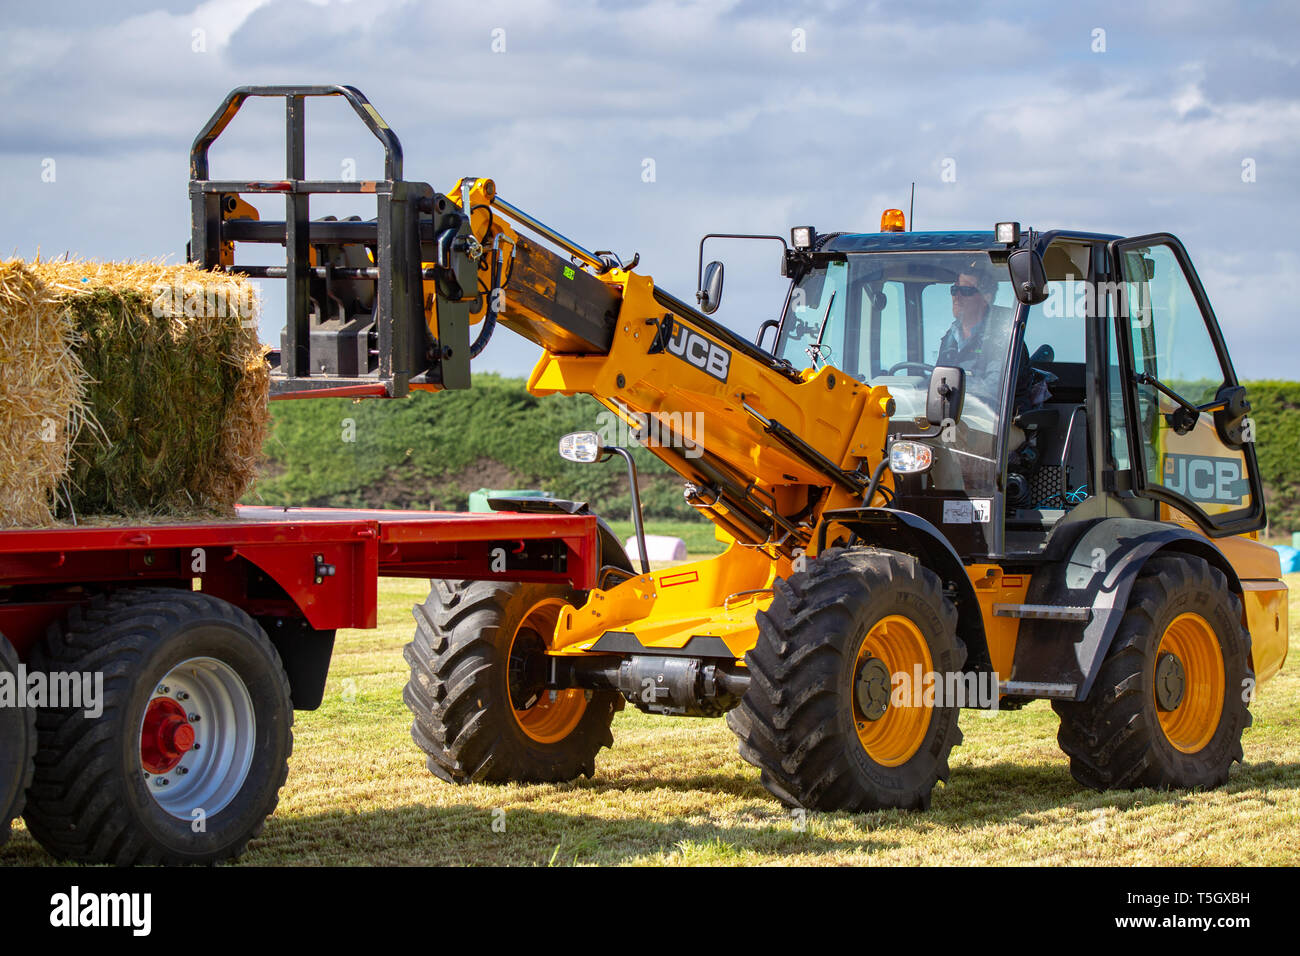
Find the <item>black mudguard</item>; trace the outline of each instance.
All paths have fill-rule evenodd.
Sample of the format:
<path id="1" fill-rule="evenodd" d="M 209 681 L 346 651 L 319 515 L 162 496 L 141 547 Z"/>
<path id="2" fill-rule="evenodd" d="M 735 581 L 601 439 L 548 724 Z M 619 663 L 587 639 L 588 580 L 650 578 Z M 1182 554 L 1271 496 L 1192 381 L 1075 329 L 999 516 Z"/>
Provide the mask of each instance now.
<path id="1" fill-rule="evenodd" d="M 575 514 L 591 514 L 588 502 L 543 498 L 497 496 L 488 499 L 489 506 L 495 511 L 509 511 L 530 513 Z M 621 542 L 603 517 L 597 515 L 601 561 L 600 577 L 603 583 L 606 577 L 605 570 L 609 568 L 627 572 L 628 577 L 635 575 L 634 568 Z"/>
<path id="2" fill-rule="evenodd" d="M 827 511 L 822 516 L 826 528 L 832 521 L 849 529 L 857 536 L 859 543 L 911 554 L 939 576 L 955 605 L 958 613 L 958 635 L 967 647 L 967 658 L 963 670 L 967 672 L 991 672 L 991 664 L 981 612 L 974 588 L 959 556 L 950 543 L 932 523 L 912 513 L 889 508 L 857 508 Z"/>
<path id="3" fill-rule="evenodd" d="M 1155 553 L 1173 551 L 1199 556 L 1224 572 L 1233 591 L 1241 593 L 1240 579 L 1222 553 L 1205 538 L 1179 526 L 1135 518 L 1110 517 L 1059 528 L 1045 555 L 1045 563 L 1034 573 L 1025 601 L 1030 604 L 1091 607 L 1092 615 L 1087 623 L 1024 619 L 1020 624 L 1012 673 L 1006 680 L 1076 685 L 1074 700 L 1086 699 L 1126 609 L 1134 581 L 1142 567 Z"/>

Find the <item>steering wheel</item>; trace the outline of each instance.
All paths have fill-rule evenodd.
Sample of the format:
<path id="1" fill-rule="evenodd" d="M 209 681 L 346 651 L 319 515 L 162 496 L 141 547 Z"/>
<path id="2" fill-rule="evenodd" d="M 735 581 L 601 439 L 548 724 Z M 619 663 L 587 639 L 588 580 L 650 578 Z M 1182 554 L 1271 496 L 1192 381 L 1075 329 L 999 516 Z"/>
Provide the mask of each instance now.
<path id="1" fill-rule="evenodd" d="M 933 372 L 934 366 L 923 362 L 905 361 L 894 364 L 889 368 L 886 374 L 892 376 L 902 369 L 911 368 L 919 368 L 925 374 Z"/>

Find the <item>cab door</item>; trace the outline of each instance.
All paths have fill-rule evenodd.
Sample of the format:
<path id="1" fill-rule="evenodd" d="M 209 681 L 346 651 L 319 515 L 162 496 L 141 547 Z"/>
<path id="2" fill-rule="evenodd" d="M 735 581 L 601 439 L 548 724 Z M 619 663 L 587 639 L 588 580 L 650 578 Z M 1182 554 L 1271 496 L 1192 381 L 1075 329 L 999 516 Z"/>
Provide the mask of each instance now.
<path id="1" fill-rule="evenodd" d="M 1187 516 L 1212 537 L 1261 529 L 1265 520 L 1263 493 L 1253 444 L 1254 429 L 1218 324 L 1199 279 L 1182 244 L 1170 234 L 1155 234 L 1111 241 L 1112 299 L 1120 381 L 1110 386 L 1121 393 L 1128 440 L 1116 433 L 1116 443 L 1126 442 L 1133 493 L 1170 505 Z"/>

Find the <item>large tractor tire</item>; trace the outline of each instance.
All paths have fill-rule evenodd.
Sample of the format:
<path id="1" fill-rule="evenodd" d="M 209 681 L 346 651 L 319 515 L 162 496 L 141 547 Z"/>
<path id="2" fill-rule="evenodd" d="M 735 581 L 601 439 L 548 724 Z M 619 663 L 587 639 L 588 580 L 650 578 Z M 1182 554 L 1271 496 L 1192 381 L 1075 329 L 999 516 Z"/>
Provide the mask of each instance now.
<path id="1" fill-rule="evenodd" d="M 292 711 L 288 682 L 279 657 L 263 630 L 244 611 L 208 595 L 164 588 L 141 588 L 103 596 L 72 612 L 65 626 L 46 640 L 39 661 L 47 672 L 103 675 L 102 714 L 96 716 L 81 708 L 40 708 L 37 719 L 40 747 L 25 819 L 34 837 L 56 857 L 117 864 L 206 864 L 238 856 L 276 807 L 292 747 Z"/>
<path id="2" fill-rule="evenodd" d="M 24 690 L 19 681 L 19 657 L 4 635 L 0 633 L 0 677 L 12 690 L 16 698 L 0 707 L 0 847 L 9 840 L 11 822 L 22 814 L 25 795 L 34 773 L 37 742 L 34 708 L 19 705 Z"/>
<path id="3" fill-rule="evenodd" d="M 728 724 L 740 739 L 740 756 L 759 768 L 764 786 L 787 805 L 818 810 L 870 811 L 884 808 L 927 809 L 935 782 L 948 779 L 948 755 L 961 739 L 956 702 L 905 693 L 897 704 L 890 697 L 895 675 L 905 675 L 900 688 L 927 674 L 958 674 L 967 654 L 956 632 L 957 615 L 937 576 L 908 555 L 874 548 L 831 548 L 810 562 L 807 570 L 778 581 L 769 610 L 758 615 L 759 638 L 745 659 L 752 681 L 739 707 L 728 714 Z"/>
<path id="4" fill-rule="evenodd" d="M 1252 719 L 1247 707 L 1254 676 L 1249 663 L 1250 639 L 1242 624 L 1242 607 L 1222 572 L 1197 557 L 1171 554 L 1154 556 L 1139 573 L 1122 619 L 1088 698 L 1082 702 L 1060 701 L 1052 703 L 1061 720 L 1057 742 L 1069 758 L 1072 776 L 1081 784 L 1096 790 L 1151 788 L 1209 789 L 1226 783 L 1231 765 L 1244 757 L 1240 737 Z"/>
<path id="5" fill-rule="evenodd" d="M 412 672 L 403 696 L 414 717 L 411 736 L 427 756 L 427 766 L 435 776 L 452 783 L 525 781 L 556 782 L 594 774 L 594 760 L 601 747 L 612 746 L 611 721 L 622 700 L 614 691 L 561 690 L 553 694 L 544 688 L 547 672 L 544 637 L 554 629 L 559 613 L 572 596 L 564 587 L 525 583 L 433 580 L 429 599 L 414 607 L 415 635 L 403 652 Z"/>

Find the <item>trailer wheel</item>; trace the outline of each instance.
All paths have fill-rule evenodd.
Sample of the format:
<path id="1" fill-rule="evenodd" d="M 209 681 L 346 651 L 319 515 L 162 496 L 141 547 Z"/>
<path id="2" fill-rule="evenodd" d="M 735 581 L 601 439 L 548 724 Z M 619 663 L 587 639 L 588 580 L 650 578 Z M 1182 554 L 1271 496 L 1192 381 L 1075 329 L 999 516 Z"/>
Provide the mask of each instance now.
<path id="1" fill-rule="evenodd" d="M 22 813 L 25 795 L 34 774 L 37 741 L 34 708 L 13 705 L 0 706 L 0 847 L 9 840 L 11 822 Z M 18 654 L 4 636 L 0 633 L 0 676 L 11 687 L 15 694 L 23 692 L 18 680 L 20 675 Z M 13 703 L 18 704 L 22 699 L 16 699 Z"/>
<path id="2" fill-rule="evenodd" d="M 1232 763 L 1243 759 L 1241 736 L 1251 721 L 1247 703 L 1254 676 L 1249 663 L 1250 639 L 1241 622 L 1241 605 L 1222 572 L 1196 556 L 1170 554 L 1153 556 L 1138 574 L 1123 617 L 1087 699 L 1052 703 L 1061 721 L 1057 741 L 1070 760 L 1071 773 L 1080 784 L 1096 790 L 1150 788 L 1212 789 L 1226 783 Z"/>
<path id="3" fill-rule="evenodd" d="M 427 766 L 434 775 L 450 783 L 526 781 L 555 782 L 593 775 L 596 753 L 613 742 L 610 725 L 622 699 L 613 691 L 560 690 L 553 695 L 544 688 L 547 672 L 543 636 L 554 628 L 560 612 L 572 595 L 564 588 L 543 584 L 433 580 L 429 598 L 412 610 L 417 624 L 413 640 L 403 650 L 412 674 L 402 696 L 414 716 L 411 735 L 427 756 Z"/>
<path id="4" fill-rule="evenodd" d="M 241 609 L 207 595 L 163 588 L 121 590 L 73 611 L 66 625 L 49 637 L 41 652 L 41 667 L 50 672 L 102 679 L 102 714 L 86 707 L 44 707 L 38 713 L 39 750 L 25 818 L 34 837 L 54 855 L 81 861 L 129 864 L 205 864 L 238 856 L 275 809 L 292 747 L 292 712 L 288 683 L 277 653 L 261 628 Z"/>
<path id="5" fill-rule="evenodd" d="M 763 785 L 787 805 L 820 810 L 868 811 L 885 808 L 927 809 L 935 782 L 948 779 L 948 754 L 961 740 L 956 702 L 926 697 L 922 686 L 899 702 L 892 695 L 899 674 L 910 682 L 929 674 L 959 674 L 967 653 L 956 633 L 957 616 L 936 575 L 905 554 L 881 549 L 831 548 L 812 561 L 807 570 L 778 581 L 771 606 L 758 615 L 759 638 L 745 658 L 752 679 L 740 706 L 728 714 L 728 724 L 740 740 L 740 756 L 760 769 Z"/>

